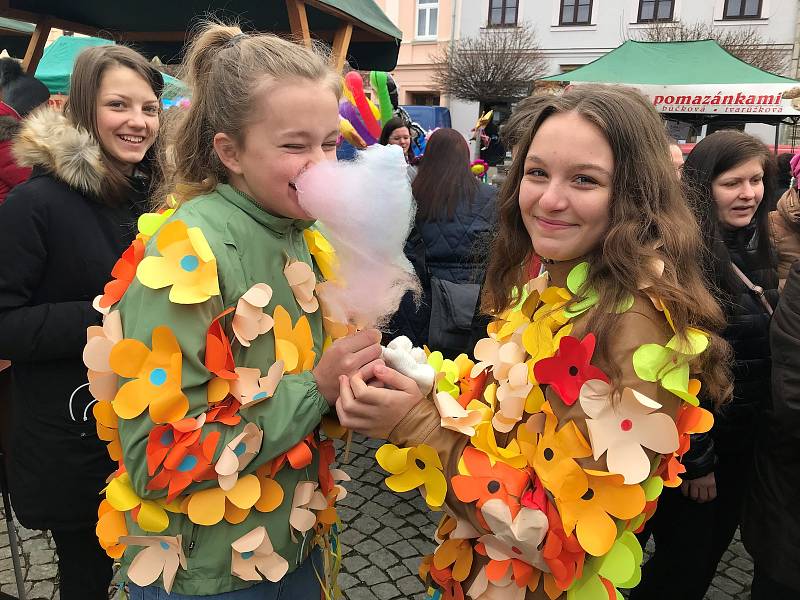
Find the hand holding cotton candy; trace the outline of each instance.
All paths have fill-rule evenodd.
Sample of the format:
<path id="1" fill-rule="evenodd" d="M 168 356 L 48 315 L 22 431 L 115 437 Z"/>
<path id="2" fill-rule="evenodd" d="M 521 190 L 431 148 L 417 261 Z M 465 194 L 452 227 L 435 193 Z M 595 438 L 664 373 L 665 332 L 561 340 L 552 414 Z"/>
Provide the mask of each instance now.
<path id="1" fill-rule="evenodd" d="M 376 145 L 360 153 L 355 161 L 321 162 L 304 172 L 296 181 L 299 203 L 306 212 L 320 222 L 323 233 L 336 251 L 339 267 L 335 285 L 326 294 L 329 300 L 336 303 L 348 317 L 350 323 L 362 328 L 383 325 L 396 311 L 403 295 L 410 290 L 418 293 L 419 285 L 413 267 L 403 253 L 404 244 L 409 233 L 415 209 L 403 153 L 401 147 Z"/>

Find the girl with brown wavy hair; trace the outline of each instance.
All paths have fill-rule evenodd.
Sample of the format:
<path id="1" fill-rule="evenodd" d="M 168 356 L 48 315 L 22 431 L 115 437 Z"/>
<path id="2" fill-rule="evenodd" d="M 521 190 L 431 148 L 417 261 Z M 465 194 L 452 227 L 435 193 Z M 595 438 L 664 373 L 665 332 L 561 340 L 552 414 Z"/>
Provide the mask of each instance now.
<path id="1" fill-rule="evenodd" d="M 712 415 L 698 406 L 701 380 L 704 397 L 719 404 L 730 392 L 726 344 L 715 334 L 724 323 L 721 310 L 703 282 L 699 229 L 676 180 L 660 118 L 643 96 L 626 88 L 586 85 L 544 101 L 528 127 L 499 196 L 500 219 L 488 269 L 482 306 L 496 317 L 474 349 L 476 364 L 463 355 L 450 364 L 433 355 L 430 364 L 440 372 L 431 391 L 389 366 L 375 368 L 378 386 L 357 377 L 342 378 L 337 410 L 343 425 L 390 442 L 378 450 L 377 460 L 391 475 L 385 483 L 399 492 L 420 486 L 429 506 L 447 508 L 437 536 L 442 543 L 422 570 L 431 586 L 449 595 L 473 598 L 527 598 L 597 597 L 638 583 L 642 553 L 635 534 L 652 514 L 663 485 L 679 485 L 682 455 L 689 449 L 689 434 L 710 428 Z M 544 258 L 546 273 L 526 283 L 525 268 L 534 252 Z"/>

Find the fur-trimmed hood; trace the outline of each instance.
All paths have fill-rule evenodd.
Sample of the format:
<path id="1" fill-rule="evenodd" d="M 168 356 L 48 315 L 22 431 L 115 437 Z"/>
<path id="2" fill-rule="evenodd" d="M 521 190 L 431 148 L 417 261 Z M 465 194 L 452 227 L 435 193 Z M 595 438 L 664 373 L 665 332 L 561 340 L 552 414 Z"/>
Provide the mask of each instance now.
<path id="1" fill-rule="evenodd" d="M 85 194 L 100 197 L 107 172 L 102 160 L 100 146 L 90 133 L 71 124 L 61 112 L 51 109 L 44 109 L 30 115 L 23 123 L 14 143 L 13 152 L 16 159 L 21 166 L 43 168 L 68 185 Z"/>

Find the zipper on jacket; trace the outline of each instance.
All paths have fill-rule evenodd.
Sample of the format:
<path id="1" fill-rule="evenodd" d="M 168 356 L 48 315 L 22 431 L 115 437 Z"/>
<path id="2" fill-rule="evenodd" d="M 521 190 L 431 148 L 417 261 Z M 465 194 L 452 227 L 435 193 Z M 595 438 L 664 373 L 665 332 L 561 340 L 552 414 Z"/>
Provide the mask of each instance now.
<path id="1" fill-rule="evenodd" d="M 193 524 L 189 543 L 186 549 L 185 554 L 187 558 L 191 555 L 196 545 L 196 541 L 198 526 L 197 524 Z"/>

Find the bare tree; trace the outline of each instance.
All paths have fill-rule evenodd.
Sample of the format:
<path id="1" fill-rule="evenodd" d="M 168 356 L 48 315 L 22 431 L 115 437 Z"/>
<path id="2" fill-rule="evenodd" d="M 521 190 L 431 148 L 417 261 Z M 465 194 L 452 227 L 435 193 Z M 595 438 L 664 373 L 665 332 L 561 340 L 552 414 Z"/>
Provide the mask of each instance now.
<path id="1" fill-rule="evenodd" d="M 715 28 L 712 24 L 699 22 L 689 24 L 679 21 L 672 22 L 656 22 L 645 28 L 636 31 L 634 39 L 641 41 L 667 42 L 672 41 L 689 41 L 713 39 L 729 53 L 757 68 L 775 73 L 783 74 L 788 66 L 788 59 L 791 52 L 787 52 L 772 40 L 763 37 L 759 30 L 751 26 Z"/>
<path id="2" fill-rule="evenodd" d="M 463 100 L 482 102 L 513 101 L 528 96 L 535 80 L 547 73 L 547 64 L 541 53 L 535 32 L 528 24 L 512 28 L 489 28 L 476 37 L 466 37 L 447 47 L 434 57 L 435 73 L 433 79 L 444 93 Z"/>

